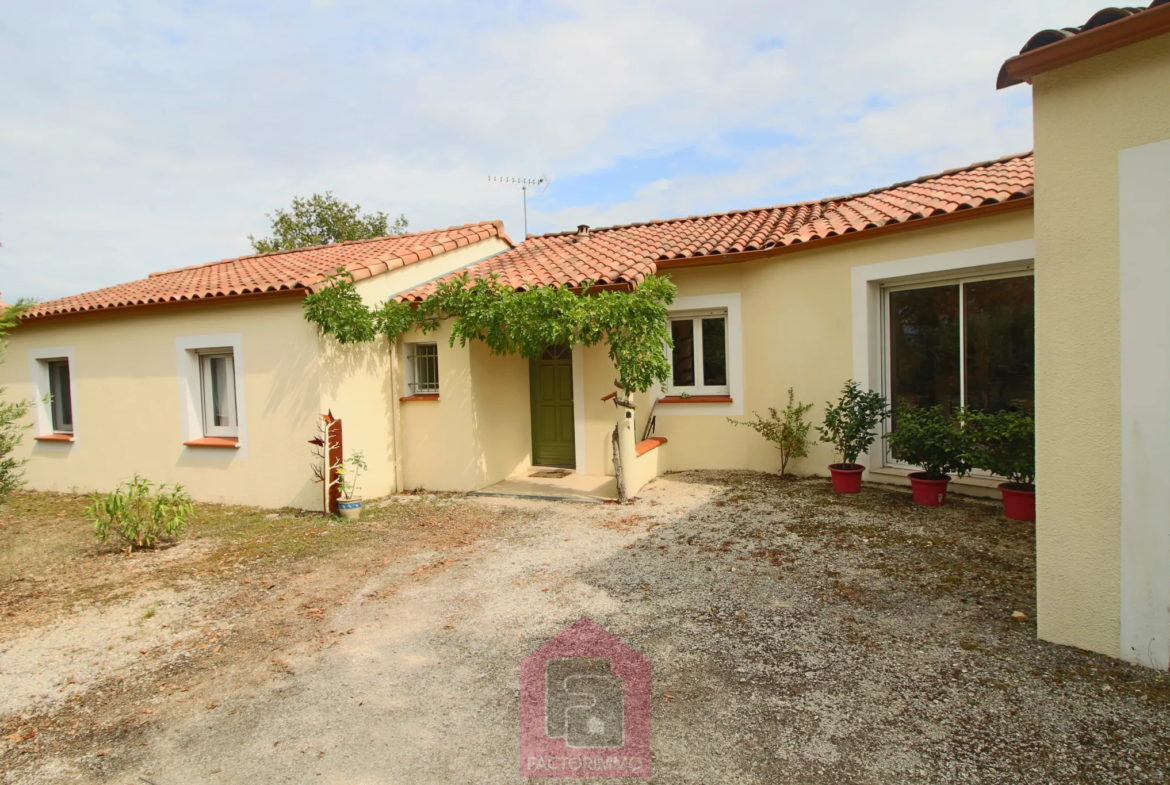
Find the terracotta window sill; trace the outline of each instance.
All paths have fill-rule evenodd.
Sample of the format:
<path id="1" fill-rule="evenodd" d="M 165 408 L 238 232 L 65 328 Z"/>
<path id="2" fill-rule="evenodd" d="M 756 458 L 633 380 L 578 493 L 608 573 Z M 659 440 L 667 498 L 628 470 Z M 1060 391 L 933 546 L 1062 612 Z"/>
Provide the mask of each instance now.
<path id="1" fill-rule="evenodd" d="M 58 442 L 74 442 L 74 435 L 66 433 L 54 433 L 35 437 L 34 436 L 34 441 Z"/>
<path id="2" fill-rule="evenodd" d="M 640 456 L 653 450 L 667 442 L 666 437 L 652 437 L 635 444 L 636 455 Z"/>
<path id="3" fill-rule="evenodd" d="M 697 403 L 733 403 L 731 396 L 717 395 L 695 395 L 690 397 L 672 396 L 667 396 L 659 399 L 657 403 L 662 404 Z"/>
<path id="4" fill-rule="evenodd" d="M 400 402 L 424 401 L 437 402 L 440 400 L 439 394 L 420 394 L 418 395 L 414 395 L 402 397 L 400 398 Z"/>
<path id="5" fill-rule="evenodd" d="M 184 446 L 195 447 L 234 448 L 239 448 L 238 437 L 205 437 L 183 442 Z"/>

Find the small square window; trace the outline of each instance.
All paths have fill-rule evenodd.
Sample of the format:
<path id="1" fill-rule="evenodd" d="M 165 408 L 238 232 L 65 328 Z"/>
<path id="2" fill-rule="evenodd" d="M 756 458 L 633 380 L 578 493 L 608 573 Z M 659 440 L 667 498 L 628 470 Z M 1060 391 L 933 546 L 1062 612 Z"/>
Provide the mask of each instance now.
<path id="1" fill-rule="evenodd" d="M 202 402 L 204 436 L 237 437 L 238 433 L 234 360 L 233 353 L 217 350 L 200 354 L 200 378 Z"/>
<path id="2" fill-rule="evenodd" d="M 65 359 L 51 360 L 46 363 L 48 371 L 52 428 L 55 433 L 73 433 L 73 420 L 69 361 Z"/>
<path id="3" fill-rule="evenodd" d="M 671 392 L 687 393 L 693 395 L 729 395 L 727 356 L 728 352 L 727 317 L 726 312 L 710 312 L 670 316 L 670 328 L 673 345 L 671 356 Z"/>
<path id="4" fill-rule="evenodd" d="M 430 343 L 407 344 L 406 358 L 407 362 L 406 376 L 410 394 L 415 395 L 427 394 L 428 395 L 439 394 L 438 344 Z"/>

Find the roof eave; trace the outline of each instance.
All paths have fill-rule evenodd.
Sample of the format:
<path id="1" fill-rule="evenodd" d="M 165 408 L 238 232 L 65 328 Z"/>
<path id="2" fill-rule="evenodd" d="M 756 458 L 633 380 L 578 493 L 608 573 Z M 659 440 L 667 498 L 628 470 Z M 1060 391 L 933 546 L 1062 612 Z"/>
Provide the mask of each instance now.
<path id="1" fill-rule="evenodd" d="M 308 288 L 298 287 L 241 294 L 159 301 L 148 303 L 82 309 L 44 314 L 22 316 L 20 324 L 26 325 L 71 318 L 112 314 L 135 314 L 157 310 L 193 307 L 216 304 L 239 304 L 293 297 L 302 297 L 312 293 Z"/>
<path id="2" fill-rule="evenodd" d="M 1170 3 L 1144 11 L 1015 56 L 1005 61 L 1001 67 L 997 81 L 997 90 L 1029 81 L 1036 75 L 1085 59 L 1099 55 L 1164 34 L 1170 33 Z"/>
<path id="3" fill-rule="evenodd" d="M 955 222 L 1004 214 L 1034 207 L 1034 196 L 1026 196 L 979 207 L 887 225 L 872 229 L 846 233 L 786 246 L 778 246 L 761 250 L 656 261 L 657 271 L 664 272 L 672 269 L 740 263 L 786 254 L 819 249 L 843 243 L 872 239 L 910 230 L 931 228 Z"/>

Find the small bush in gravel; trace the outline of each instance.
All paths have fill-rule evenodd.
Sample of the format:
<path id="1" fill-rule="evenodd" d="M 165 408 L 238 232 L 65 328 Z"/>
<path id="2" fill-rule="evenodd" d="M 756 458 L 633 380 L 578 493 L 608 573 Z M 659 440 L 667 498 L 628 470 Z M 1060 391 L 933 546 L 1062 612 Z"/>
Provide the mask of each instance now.
<path id="1" fill-rule="evenodd" d="M 93 525 L 96 538 L 105 544 L 113 534 L 128 549 L 154 547 L 160 539 L 177 540 L 194 510 L 192 500 L 181 484 L 156 485 L 135 474 L 130 481 L 122 483 L 111 493 L 104 495 L 96 493 L 91 496 L 92 502 L 86 510 L 87 517 Z"/>
<path id="2" fill-rule="evenodd" d="M 785 477 L 788 463 L 793 458 L 808 457 L 809 440 L 808 435 L 812 424 L 804 422 L 804 416 L 814 405 L 795 402 L 793 387 L 788 389 L 788 405 L 781 414 L 774 407 L 768 407 L 769 417 L 765 418 L 753 411 L 756 418 L 755 422 L 744 422 L 727 418 L 730 423 L 749 427 L 774 444 L 781 454 L 781 464 L 780 475 Z"/>

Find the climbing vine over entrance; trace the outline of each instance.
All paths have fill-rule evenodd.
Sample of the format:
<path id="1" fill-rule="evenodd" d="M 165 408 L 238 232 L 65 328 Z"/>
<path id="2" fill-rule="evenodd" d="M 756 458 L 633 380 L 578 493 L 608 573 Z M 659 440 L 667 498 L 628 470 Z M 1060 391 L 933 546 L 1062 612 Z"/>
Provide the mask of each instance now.
<path id="1" fill-rule="evenodd" d="M 665 351 L 671 344 L 666 312 L 678 289 L 666 278 L 650 277 L 633 291 L 574 292 L 567 288 L 544 287 L 517 292 L 494 275 L 472 281 L 466 271 L 437 285 L 435 293 L 421 303 L 410 304 L 391 299 L 372 310 L 363 304 L 351 275 L 340 268 L 317 292 L 304 298 L 304 317 L 341 343 L 366 343 L 383 334 L 393 341 L 417 325 L 425 334 L 436 330 L 443 319 L 452 319 L 450 345 L 479 339 L 495 354 L 518 354 L 527 359 L 537 358 L 546 346 L 582 344 L 589 347 L 604 342 L 618 374 L 614 384 L 627 394 L 647 391 L 655 382 L 666 383 L 670 368 Z"/>
<path id="2" fill-rule="evenodd" d="M 416 325 L 424 334 L 436 330 L 443 319 L 453 320 L 449 344 L 483 341 L 493 354 L 518 354 L 527 359 L 536 359 L 547 346 L 582 344 L 589 347 L 604 342 L 618 375 L 615 384 L 624 394 L 614 398 L 619 410 L 635 408 L 629 394 L 648 391 L 655 382 L 666 383 L 671 369 L 665 351 L 672 344 L 666 316 L 678 289 L 666 278 L 650 277 L 634 290 L 590 292 L 588 285 L 579 294 L 567 288 L 544 287 L 518 292 L 494 275 L 472 281 L 466 272 L 438 284 L 433 295 L 420 303 L 410 304 L 391 299 L 372 310 L 363 303 L 351 275 L 341 268 L 315 293 L 305 297 L 304 317 L 341 343 L 365 343 L 382 334 L 394 341 Z M 619 502 L 628 501 L 618 445 L 619 430 L 616 425 L 612 438 Z"/>

